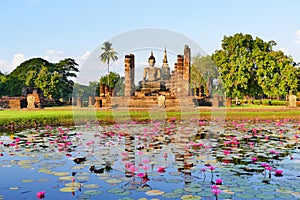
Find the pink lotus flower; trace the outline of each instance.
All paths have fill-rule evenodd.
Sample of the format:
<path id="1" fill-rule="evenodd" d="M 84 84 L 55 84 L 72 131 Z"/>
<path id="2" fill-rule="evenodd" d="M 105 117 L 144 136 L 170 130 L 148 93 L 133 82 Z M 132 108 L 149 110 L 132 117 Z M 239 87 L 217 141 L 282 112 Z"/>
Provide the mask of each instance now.
<path id="1" fill-rule="evenodd" d="M 0 141 L 0 145 L 4 144 L 3 143 L 3 141 Z"/>
<path id="2" fill-rule="evenodd" d="M 39 199 L 43 199 L 45 196 L 45 191 L 40 191 L 36 193 L 37 198 Z"/>
<path id="3" fill-rule="evenodd" d="M 132 173 L 136 173 L 134 172 L 138 171 L 138 167 L 137 169 L 134 165 L 132 165 L 129 167 L 129 171 Z"/>
<path id="4" fill-rule="evenodd" d="M 17 143 L 20 142 L 20 138 L 15 138 L 15 142 Z"/>
<path id="5" fill-rule="evenodd" d="M 209 168 L 207 169 L 210 169 L 212 172 L 216 167 L 211 165 L 207 167 Z"/>
<path id="6" fill-rule="evenodd" d="M 222 191 L 218 189 L 213 189 L 212 192 L 213 194 L 217 196 L 217 195 L 221 193 Z"/>
<path id="7" fill-rule="evenodd" d="M 165 167 L 158 167 L 158 170 L 156 170 L 160 173 L 164 173 L 165 171 Z"/>
<path id="8" fill-rule="evenodd" d="M 272 167 L 271 166 L 267 166 L 266 165 L 265 170 L 267 170 L 271 171 L 272 169 Z"/>
<path id="9" fill-rule="evenodd" d="M 278 155 L 279 153 L 278 152 L 274 150 L 273 150 L 268 151 L 272 154 L 274 154 Z"/>
<path id="10" fill-rule="evenodd" d="M 222 185 L 222 179 L 216 179 L 216 185 Z"/>
<path id="11" fill-rule="evenodd" d="M 143 173 L 138 173 L 137 176 L 141 178 L 145 177 L 145 174 Z"/>
<path id="12" fill-rule="evenodd" d="M 256 162 L 258 159 L 255 157 L 250 158 L 252 159 L 252 162 Z"/>
<path id="13" fill-rule="evenodd" d="M 139 155 L 142 155 L 144 153 L 141 151 L 137 151 L 138 156 Z"/>
<path id="14" fill-rule="evenodd" d="M 229 155 L 230 153 L 230 151 L 228 150 L 223 150 L 223 152 L 225 155 Z"/>
<path id="15" fill-rule="evenodd" d="M 218 189 L 220 187 L 217 185 L 212 185 L 211 188 L 214 189 Z"/>
<path id="16" fill-rule="evenodd" d="M 265 168 L 265 167 L 269 167 L 270 166 L 266 163 L 262 163 L 261 166 Z"/>
<path id="17" fill-rule="evenodd" d="M 277 170 L 279 169 L 275 170 L 275 176 L 284 176 L 282 175 L 283 171 L 284 170 Z"/>

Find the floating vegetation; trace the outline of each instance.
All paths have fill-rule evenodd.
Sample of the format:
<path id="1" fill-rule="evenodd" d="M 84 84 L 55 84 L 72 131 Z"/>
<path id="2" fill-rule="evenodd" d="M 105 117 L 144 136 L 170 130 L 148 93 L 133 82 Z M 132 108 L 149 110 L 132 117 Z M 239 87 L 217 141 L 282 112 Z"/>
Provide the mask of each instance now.
<path id="1" fill-rule="evenodd" d="M 242 123 L 228 122 L 221 127 L 216 124 L 212 126 L 194 119 L 189 122 L 180 122 L 175 119 L 170 121 L 138 124 L 134 123 L 119 125 L 100 126 L 95 124 L 74 129 L 48 127 L 43 130 L 25 130 L 14 135 L 0 137 L 0 167 L 3 174 L 3 180 L 7 179 L 14 180 L 5 189 L 2 185 L 1 191 L 5 191 L 0 199 L 15 197 L 17 189 L 20 199 L 33 199 L 38 191 L 46 191 L 45 196 L 50 199 L 65 199 L 69 192 L 78 199 L 98 199 L 97 195 L 106 195 L 113 199 L 129 200 L 134 199 L 204 199 L 208 198 L 229 199 L 300 199 L 300 161 L 298 134 L 300 134 L 299 123 L 288 121 L 279 121 L 275 122 L 267 121 L 256 123 L 246 120 Z M 11 176 L 17 170 L 19 176 Z"/>

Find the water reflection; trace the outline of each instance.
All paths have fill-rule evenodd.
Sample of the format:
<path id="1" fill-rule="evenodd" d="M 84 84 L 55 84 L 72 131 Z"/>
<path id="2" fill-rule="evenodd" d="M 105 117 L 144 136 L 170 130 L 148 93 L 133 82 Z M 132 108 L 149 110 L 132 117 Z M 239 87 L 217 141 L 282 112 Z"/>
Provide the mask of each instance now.
<path id="1" fill-rule="evenodd" d="M 0 194 L 9 199 L 18 196 L 23 199 L 34 199 L 37 191 L 46 191 L 45 198 L 52 199 L 98 199 L 100 194 L 102 198 L 118 199 L 127 196 L 134 199 L 155 195 L 163 199 L 171 197 L 179 199 L 183 196 L 188 195 L 210 198 L 214 197 L 235 199 L 242 198 L 240 188 L 249 187 L 252 197 L 259 199 L 259 193 L 250 190 L 257 190 L 262 193 L 261 188 L 266 189 L 267 193 L 279 199 L 285 197 L 292 199 L 298 198 L 300 168 L 298 150 L 298 124 L 290 122 L 278 125 L 272 122 L 267 122 L 256 124 L 250 122 L 242 124 L 228 123 L 225 128 L 221 127 L 212 129 L 202 121 L 179 122 L 175 120 L 142 124 L 135 123 L 119 125 L 101 126 L 92 123 L 83 127 L 75 127 L 71 129 L 47 127 L 41 130 L 28 130 L 9 136 L 2 135 L 0 142 L 2 179 L 8 181 L 0 183 Z M 216 196 L 211 190 L 213 185 L 218 185 L 223 192 Z M 282 170 L 279 177 L 278 171 Z M 287 184 L 292 179 L 293 183 Z M 221 180 L 222 184 L 217 184 Z"/>

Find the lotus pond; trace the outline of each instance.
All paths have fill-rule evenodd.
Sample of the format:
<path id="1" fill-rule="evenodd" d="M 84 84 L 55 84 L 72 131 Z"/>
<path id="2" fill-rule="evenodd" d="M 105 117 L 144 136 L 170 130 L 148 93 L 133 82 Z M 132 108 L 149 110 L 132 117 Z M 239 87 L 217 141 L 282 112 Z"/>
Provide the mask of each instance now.
<path id="1" fill-rule="evenodd" d="M 37 130 L 27 130 L 11 135 L 2 133 L 0 140 L 0 199 L 120 199 L 124 200 L 137 199 L 141 200 L 150 199 L 300 199 L 300 161 L 298 136 L 300 127 L 299 122 L 286 120 L 282 121 L 243 121 L 243 123 L 231 122 L 209 122 L 193 118 L 189 121 L 179 121 L 172 119 L 168 121 L 159 121 L 151 123 L 133 123 L 113 125 L 102 125 L 98 123 L 88 123 L 87 125 L 69 128 L 48 126 Z"/>

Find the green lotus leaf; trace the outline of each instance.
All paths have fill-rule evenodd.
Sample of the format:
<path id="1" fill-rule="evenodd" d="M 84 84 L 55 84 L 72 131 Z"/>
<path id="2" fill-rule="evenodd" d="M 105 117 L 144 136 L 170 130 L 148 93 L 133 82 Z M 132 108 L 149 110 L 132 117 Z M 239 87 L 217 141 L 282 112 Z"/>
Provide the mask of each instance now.
<path id="1" fill-rule="evenodd" d="M 148 192 L 147 190 L 145 194 L 149 196 L 161 195 L 165 193 L 164 191 L 158 190 L 148 190 Z"/>
<path id="2" fill-rule="evenodd" d="M 64 187 L 59 190 L 61 192 L 75 192 L 77 189 L 77 187 Z"/>
<path id="3" fill-rule="evenodd" d="M 103 193 L 102 191 L 98 190 L 88 190 L 86 191 L 82 194 L 89 195 L 99 195 Z"/>

